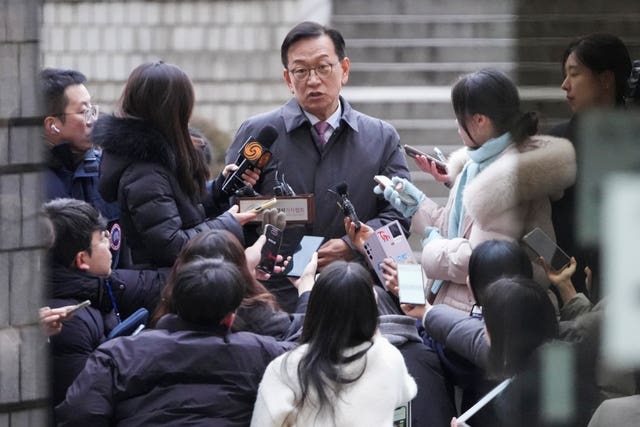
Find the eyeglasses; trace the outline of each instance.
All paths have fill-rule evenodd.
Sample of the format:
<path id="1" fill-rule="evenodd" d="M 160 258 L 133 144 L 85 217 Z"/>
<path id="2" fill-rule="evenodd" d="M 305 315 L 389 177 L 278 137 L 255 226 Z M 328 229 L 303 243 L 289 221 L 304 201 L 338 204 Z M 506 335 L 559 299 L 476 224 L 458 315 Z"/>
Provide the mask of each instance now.
<path id="1" fill-rule="evenodd" d="M 99 109 L 98 105 L 89 105 L 87 108 L 79 112 L 63 113 L 56 114 L 53 116 L 76 115 L 80 114 L 84 116 L 83 117 L 85 124 L 89 124 L 96 121 L 98 117 L 99 113 Z"/>
<path id="2" fill-rule="evenodd" d="M 310 73 L 313 69 L 317 76 L 322 79 L 329 77 L 333 71 L 333 67 L 336 63 L 333 64 L 329 63 L 322 63 L 315 67 L 307 68 L 301 67 L 295 68 L 289 71 L 293 76 L 296 81 L 301 82 L 305 81 L 310 77 Z"/>

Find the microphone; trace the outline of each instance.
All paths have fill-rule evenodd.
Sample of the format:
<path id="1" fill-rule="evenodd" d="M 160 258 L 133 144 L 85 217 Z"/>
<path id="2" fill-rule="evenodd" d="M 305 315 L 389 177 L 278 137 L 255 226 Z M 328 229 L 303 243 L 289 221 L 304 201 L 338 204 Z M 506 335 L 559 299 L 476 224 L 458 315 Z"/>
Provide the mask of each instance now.
<path id="1" fill-rule="evenodd" d="M 340 198 L 337 202 L 338 205 L 344 215 L 349 217 L 351 221 L 355 224 L 356 232 L 362 227 L 356 213 L 353 205 L 348 198 L 348 186 L 346 182 L 342 182 L 336 186 L 336 191 Z"/>
<path id="2" fill-rule="evenodd" d="M 263 169 L 270 159 L 272 154 L 269 149 L 278 137 L 278 131 L 272 126 L 266 126 L 259 132 L 258 137 L 254 139 L 250 136 L 239 151 L 235 164 L 238 165 L 238 169 L 228 176 L 223 183 L 221 189 L 227 194 L 231 195 L 245 186 L 241 177 L 244 172 L 248 170 Z"/>

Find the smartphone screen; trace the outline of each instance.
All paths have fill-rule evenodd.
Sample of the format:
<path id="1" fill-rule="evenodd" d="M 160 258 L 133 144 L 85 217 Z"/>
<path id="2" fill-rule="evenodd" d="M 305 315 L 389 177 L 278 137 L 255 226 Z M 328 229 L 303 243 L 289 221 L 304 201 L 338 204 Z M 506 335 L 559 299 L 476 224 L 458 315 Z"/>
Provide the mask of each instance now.
<path id="1" fill-rule="evenodd" d="M 268 223 L 265 227 L 265 233 L 266 241 L 261 251 L 261 259 L 256 268 L 267 273 L 273 273 L 277 256 L 281 246 L 283 232 L 278 228 Z"/>
<path id="2" fill-rule="evenodd" d="M 324 237 L 318 236 L 314 236 L 304 235 L 292 256 L 291 265 L 292 263 L 292 269 L 287 274 L 287 276 L 296 277 L 300 277 L 304 269 L 311 259 L 313 254 L 320 246 L 324 242 Z"/>
<path id="3" fill-rule="evenodd" d="M 559 271 L 565 268 L 569 264 L 570 260 L 569 256 L 560 248 L 556 244 L 552 239 L 539 228 L 536 228 L 526 235 L 522 239 L 525 244 L 539 256 L 543 257 L 546 263 L 550 265 L 555 271 Z"/>
<path id="4" fill-rule="evenodd" d="M 420 264 L 397 264 L 398 272 L 399 297 L 400 303 L 419 305 L 425 305 L 425 298 L 422 268 Z"/>

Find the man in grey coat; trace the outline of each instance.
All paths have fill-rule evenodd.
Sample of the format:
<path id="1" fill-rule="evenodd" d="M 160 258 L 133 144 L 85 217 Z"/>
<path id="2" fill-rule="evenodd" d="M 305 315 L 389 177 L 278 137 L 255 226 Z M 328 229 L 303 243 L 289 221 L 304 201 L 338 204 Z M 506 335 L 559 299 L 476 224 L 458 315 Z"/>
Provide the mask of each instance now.
<path id="1" fill-rule="evenodd" d="M 242 146 L 249 136 L 257 136 L 262 128 L 270 124 L 278 131 L 278 137 L 271 148 L 273 156 L 262 172 L 260 180 L 253 188 L 261 194 L 272 194 L 279 178 L 284 177 L 296 194 L 315 194 L 315 220 L 305 227 L 287 227 L 285 235 L 285 248 L 296 245 L 303 234 L 323 236 L 325 241 L 318 251 L 318 265 L 320 269 L 337 259 L 352 260 L 357 253 L 350 245 L 345 232 L 343 215 L 336 206 L 337 196 L 334 192 L 338 184 L 344 182 L 348 184 L 349 197 L 359 218 L 375 229 L 386 223 L 397 219 L 407 231 L 410 223 L 383 199 L 372 192 L 374 175 L 399 176 L 409 179 L 409 173 L 405 159 L 400 149 L 399 134 L 390 124 L 355 111 L 340 94 L 341 87 L 348 82 L 350 61 L 345 55 L 345 44 L 342 35 L 337 31 L 312 22 L 304 22 L 295 26 L 285 37 L 281 49 L 284 79 L 294 97 L 276 110 L 250 118 L 241 125 L 227 153 L 226 163 L 234 162 Z M 278 291 L 285 290 L 295 296 L 295 288 L 284 283 L 280 286 L 268 286 L 276 295 L 283 306 L 287 307 L 286 299 Z"/>

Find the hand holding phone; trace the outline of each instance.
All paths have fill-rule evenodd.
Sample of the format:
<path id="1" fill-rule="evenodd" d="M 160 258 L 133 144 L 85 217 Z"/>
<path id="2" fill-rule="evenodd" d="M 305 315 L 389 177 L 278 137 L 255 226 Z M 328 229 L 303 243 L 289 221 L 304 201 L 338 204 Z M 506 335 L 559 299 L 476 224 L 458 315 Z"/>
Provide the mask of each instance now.
<path id="1" fill-rule="evenodd" d="M 286 275 L 290 277 L 300 277 L 308 263 L 309 263 L 313 255 L 318 249 L 324 241 L 324 237 L 318 236 L 305 235 L 302 238 L 298 246 L 293 253 L 291 262 L 292 266 L 290 271 Z"/>
<path id="2" fill-rule="evenodd" d="M 421 264 L 397 264 L 399 298 L 400 304 L 425 305 L 426 302 L 424 290 L 424 284 L 422 268 Z"/>
<path id="3" fill-rule="evenodd" d="M 391 188 L 397 192 L 399 197 L 402 202 L 409 206 L 414 206 L 418 204 L 418 201 L 409 195 L 404 192 L 403 189 L 399 189 L 394 188 L 392 181 L 387 177 L 383 175 L 377 175 L 373 177 L 375 182 L 376 181 L 383 190 L 387 187 Z"/>
<path id="4" fill-rule="evenodd" d="M 266 224 L 264 233 L 266 238 L 266 241 L 261 251 L 261 258 L 256 268 L 261 271 L 268 274 L 273 274 L 279 250 L 281 246 L 283 231 L 271 224 Z"/>
<path id="5" fill-rule="evenodd" d="M 90 306 L 91 305 L 91 301 L 90 300 L 86 300 L 78 304 L 71 306 L 66 312 L 64 317 L 69 316 L 79 310 Z"/>
<path id="6" fill-rule="evenodd" d="M 448 174 L 445 162 L 437 158 L 427 154 L 409 145 L 405 144 L 404 147 L 405 153 L 410 157 L 415 159 L 418 155 L 426 157 L 429 161 L 435 164 L 437 170 L 440 174 L 444 175 Z M 435 154 L 442 153 L 438 149 Z"/>
<path id="7" fill-rule="evenodd" d="M 521 240 L 538 256 L 544 258 L 545 262 L 551 266 L 556 271 L 562 271 L 570 262 L 570 257 L 547 235 L 539 228 L 537 227 L 525 235 Z"/>

